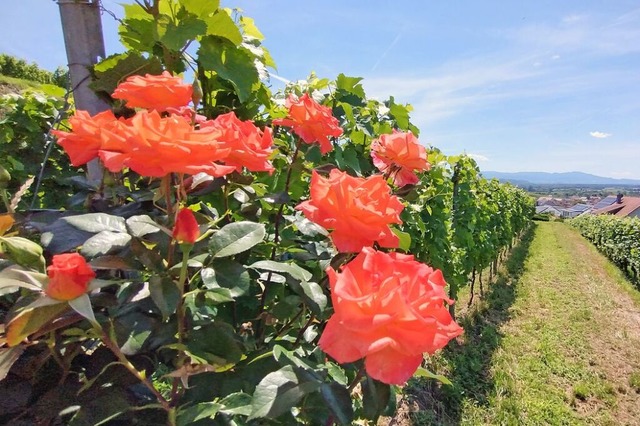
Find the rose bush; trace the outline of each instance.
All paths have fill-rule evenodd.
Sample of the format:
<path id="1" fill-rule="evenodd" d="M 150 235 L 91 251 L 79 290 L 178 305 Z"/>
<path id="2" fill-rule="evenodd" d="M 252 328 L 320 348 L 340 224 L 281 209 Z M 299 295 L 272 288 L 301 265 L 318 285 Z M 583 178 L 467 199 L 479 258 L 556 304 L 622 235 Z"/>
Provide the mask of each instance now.
<path id="1" fill-rule="evenodd" d="M 451 181 L 450 171 L 439 167 L 421 175 L 416 187 L 394 193 L 388 182 L 398 169 L 425 170 L 420 150 L 392 139 L 387 155 L 391 166 L 380 175 L 372 162 L 372 140 L 394 131 L 418 133 L 409 120 L 409 106 L 367 99 L 359 79 L 342 75 L 332 82 L 312 76 L 307 82 L 289 85 L 274 96 L 261 76 L 272 61 L 252 20 L 218 7 L 218 2 L 151 0 L 128 6 L 119 34 L 130 51 L 110 57 L 94 68 L 94 86 L 102 95 L 132 96 L 134 112 L 115 102 L 115 113 L 88 114 L 80 111 L 71 119 L 71 130 L 57 133 L 60 143 L 77 166 L 98 157 L 109 171 L 99 186 L 75 177 L 82 189 L 75 197 L 91 211 L 32 214 L 23 229 L 39 233 L 42 246 L 11 234 L 23 224 L 10 222 L 0 240 L 0 293 L 5 293 L 5 336 L 0 336 L 5 371 L 15 363 L 6 380 L 25 382 L 23 370 L 17 370 L 24 358 L 36 357 L 38 366 L 28 380 L 34 387 L 27 405 L 0 417 L 0 422 L 14 420 L 60 424 L 103 424 L 110 422 L 145 425 L 238 424 L 353 424 L 376 419 L 397 401 L 390 383 L 402 383 L 416 370 L 424 357 L 461 332 L 446 310 L 443 275 L 424 264 L 438 252 L 440 264 L 455 270 L 461 255 L 450 256 L 451 207 L 431 213 L 434 199 L 450 207 L 454 192 L 440 182 Z M 56 303 L 43 295 L 45 258 L 65 255 L 86 258 L 97 276 L 76 298 Z M 192 107 L 187 106 L 185 85 L 176 77 L 188 67 L 194 70 L 203 93 L 195 93 Z M 495 227 L 509 237 L 516 211 L 505 203 Z M 197 51 L 185 55 L 188 46 L 198 46 Z M 415 257 L 401 254 L 413 247 Z M 43 370 L 51 380 L 38 380 Z"/>

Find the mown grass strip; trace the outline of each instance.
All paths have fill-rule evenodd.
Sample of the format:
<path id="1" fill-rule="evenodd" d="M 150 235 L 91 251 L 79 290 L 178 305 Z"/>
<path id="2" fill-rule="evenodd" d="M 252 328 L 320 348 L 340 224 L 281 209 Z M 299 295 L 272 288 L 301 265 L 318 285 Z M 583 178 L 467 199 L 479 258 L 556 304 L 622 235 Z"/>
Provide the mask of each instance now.
<path id="1" fill-rule="evenodd" d="M 465 335 L 432 360 L 432 370 L 445 375 L 454 383 L 452 387 L 421 379 L 414 380 L 404 389 L 415 410 L 410 416 L 412 424 L 527 425 L 635 424 L 640 424 L 640 415 L 632 408 L 639 397 L 634 390 L 636 372 L 640 362 L 633 354 L 635 346 L 640 344 L 640 335 L 634 333 L 631 322 L 619 324 L 616 319 L 624 317 L 618 311 L 624 308 L 631 311 L 638 306 L 628 296 L 633 290 L 620 275 L 609 270 L 608 263 L 585 242 L 577 233 L 561 223 L 542 223 L 535 228 L 513 252 L 504 269 L 481 302 L 465 314 L 461 321 L 466 331 Z M 625 342 L 618 347 L 616 333 L 628 335 Z M 607 358 L 620 355 L 613 370 Z M 621 370 L 628 371 L 628 380 Z"/>

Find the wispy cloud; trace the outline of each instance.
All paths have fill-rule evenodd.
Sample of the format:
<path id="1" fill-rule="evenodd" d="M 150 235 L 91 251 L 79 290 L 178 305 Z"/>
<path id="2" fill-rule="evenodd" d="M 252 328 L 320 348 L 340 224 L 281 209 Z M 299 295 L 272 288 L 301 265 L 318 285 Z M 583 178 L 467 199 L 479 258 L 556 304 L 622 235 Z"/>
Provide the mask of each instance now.
<path id="1" fill-rule="evenodd" d="M 473 153 L 468 153 L 469 156 L 478 162 L 488 162 L 489 160 L 490 159 L 486 156 L 481 154 Z"/>
<path id="2" fill-rule="evenodd" d="M 391 43 L 383 53 L 378 59 L 371 69 L 371 72 L 375 71 L 381 63 L 383 59 L 387 56 L 390 51 L 394 48 L 401 38 L 404 30 L 404 27 L 397 35 Z"/>
<path id="3" fill-rule="evenodd" d="M 612 134 L 608 133 L 597 131 L 594 131 L 590 132 L 590 135 L 595 138 L 601 139 L 610 137 L 611 135 Z"/>

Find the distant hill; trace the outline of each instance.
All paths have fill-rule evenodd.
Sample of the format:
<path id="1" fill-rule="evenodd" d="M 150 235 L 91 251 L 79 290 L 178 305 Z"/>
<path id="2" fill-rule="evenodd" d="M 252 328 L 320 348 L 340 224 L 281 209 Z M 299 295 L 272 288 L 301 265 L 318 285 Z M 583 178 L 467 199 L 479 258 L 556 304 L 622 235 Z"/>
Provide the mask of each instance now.
<path id="1" fill-rule="evenodd" d="M 553 184 L 570 185 L 574 184 L 579 185 L 636 185 L 640 186 L 640 180 L 632 179 L 617 179 L 598 176 L 581 172 L 548 173 L 546 172 L 520 172 L 510 173 L 491 171 L 483 171 L 482 174 L 487 179 L 495 178 L 504 181 L 508 181 L 516 185 L 523 186 L 531 184 Z"/>

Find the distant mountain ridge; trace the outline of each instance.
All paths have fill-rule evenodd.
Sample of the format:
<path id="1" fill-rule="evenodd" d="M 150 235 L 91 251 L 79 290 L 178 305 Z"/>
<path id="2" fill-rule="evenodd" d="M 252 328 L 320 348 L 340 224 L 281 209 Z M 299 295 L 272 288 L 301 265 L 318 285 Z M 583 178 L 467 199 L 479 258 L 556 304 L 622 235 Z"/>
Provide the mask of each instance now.
<path id="1" fill-rule="evenodd" d="M 561 184 L 568 185 L 572 184 L 595 185 L 640 185 L 640 180 L 636 179 L 618 179 L 603 177 L 581 172 L 567 172 L 559 173 L 537 172 L 515 172 L 511 173 L 491 171 L 481 171 L 482 175 L 488 179 L 495 178 L 504 181 L 509 181 L 516 185 L 539 184 Z"/>

